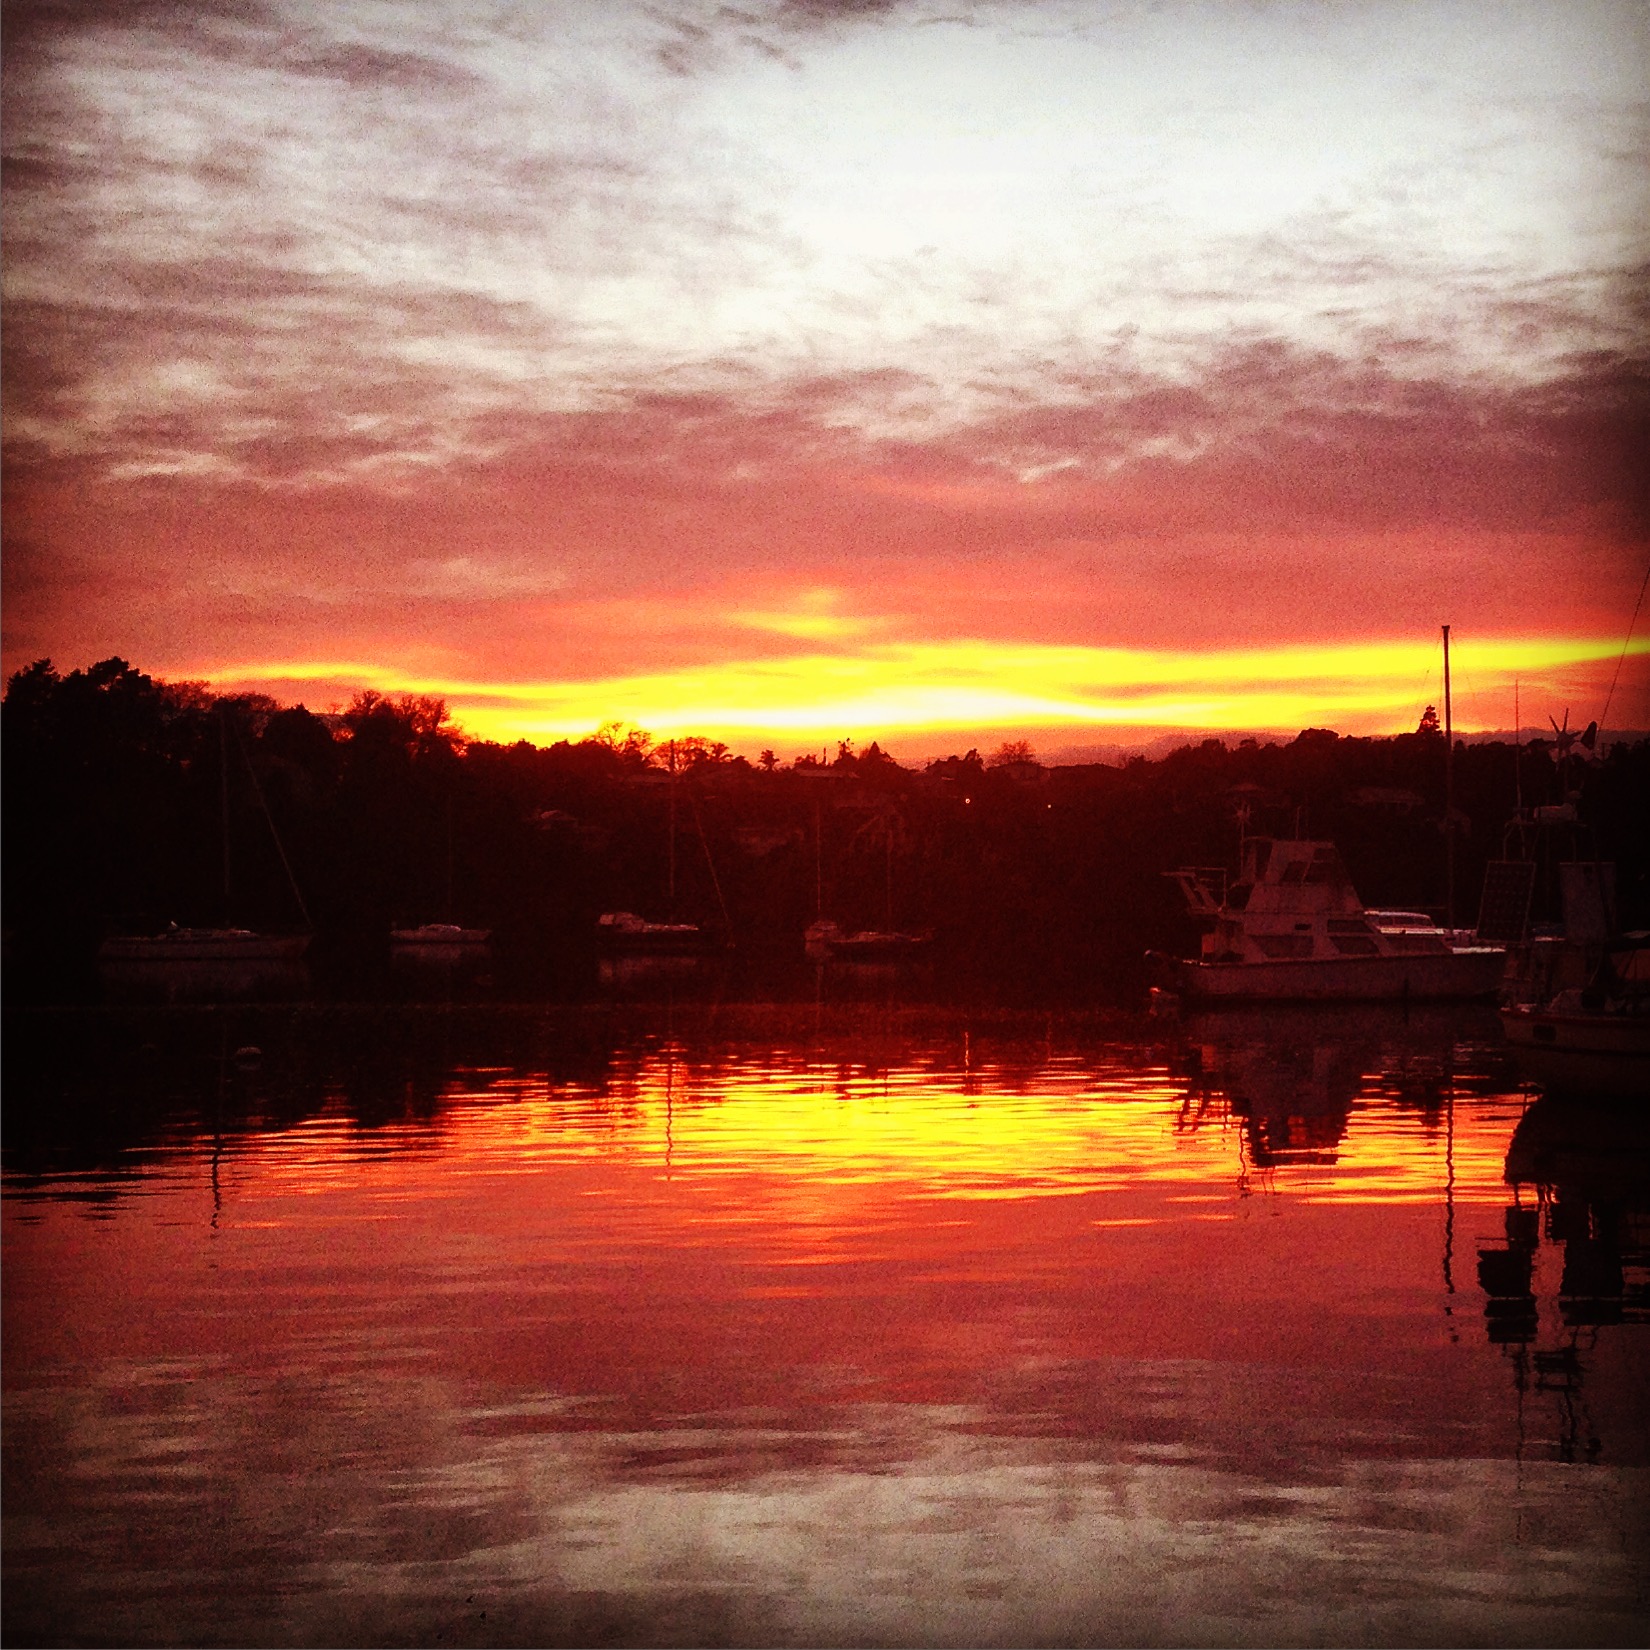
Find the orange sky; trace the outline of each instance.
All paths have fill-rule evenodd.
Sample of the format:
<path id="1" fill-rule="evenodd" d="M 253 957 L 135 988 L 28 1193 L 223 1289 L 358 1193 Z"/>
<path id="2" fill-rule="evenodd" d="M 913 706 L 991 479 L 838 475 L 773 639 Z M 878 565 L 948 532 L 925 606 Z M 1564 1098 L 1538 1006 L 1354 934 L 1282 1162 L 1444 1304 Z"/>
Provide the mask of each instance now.
<path id="1" fill-rule="evenodd" d="M 1466 0 L 1389 8 L 927 4 L 583 5 L 510 15 L 480 4 L 110 8 L 26 2 L 6 10 L 4 669 L 47 655 L 65 670 L 117 652 L 152 674 L 263 689 L 325 709 L 364 686 L 442 693 L 473 733 L 549 740 L 617 719 L 792 754 L 846 736 L 917 756 L 1030 732 L 1043 752 L 1131 742 L 1160 729 L 1393 731 L 1439 698 L 1438 624 L 1456 627 L 1458 725 L 1510 728 L 1515 679 L 1526 728 L 1554 715 L 1650 728 L 1650 668 L 1629 632 L 1647 563 L 1644 278 L 1650 171 L 1635 113 L 1650 67 L 1650 24 L 1631 2 L 1511 0 L 1490 36 Z"/>

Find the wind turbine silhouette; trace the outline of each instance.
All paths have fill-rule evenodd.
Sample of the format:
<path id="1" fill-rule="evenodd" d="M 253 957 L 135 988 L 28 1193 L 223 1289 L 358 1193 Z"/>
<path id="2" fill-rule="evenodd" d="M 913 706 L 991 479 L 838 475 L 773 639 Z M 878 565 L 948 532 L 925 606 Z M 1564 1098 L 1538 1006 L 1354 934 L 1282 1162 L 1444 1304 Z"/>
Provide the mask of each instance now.
<path id="1" fill-rule="evenodd" d="M 1590 722 L 1584 731 L 1572 732 L 1568 729 L 1568 707 L 1564 709 L 1562 726 L 1549 715 L 1549 721 L 1554 730 L 1557 757 L 1561 760 L 1570 755 L 1575 747 L 1579 745 L 1585 758 L 1593 756 L 1598 728 L 1597 721 Z"/>

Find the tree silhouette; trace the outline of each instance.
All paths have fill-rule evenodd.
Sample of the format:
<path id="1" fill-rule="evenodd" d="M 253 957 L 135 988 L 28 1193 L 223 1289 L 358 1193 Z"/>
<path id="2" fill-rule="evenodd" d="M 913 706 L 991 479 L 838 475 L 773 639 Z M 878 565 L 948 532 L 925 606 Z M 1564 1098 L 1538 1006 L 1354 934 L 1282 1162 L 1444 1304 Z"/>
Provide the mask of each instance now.
<path id="1" fill-rule="evenodd" d="M 645 731 L 612 722 L 590 737 L 546 747 L 463 740 L 439 700 L 361 694 L 344 713 L 323 717 L 255 695 L 216 697 L 199 684 L 165 683 L 115 657 L 65 675 L 41 659 L 11 677 L 2 707 L 8 983 L 11 993 L 97 990 L 91 967 L 102 935 L 223 921 L 221 777 L 230 775 L 237 920 L 268 928 L 291 924 L 293 901 L 262 816 L 265 805 L 318 930 L 311 957 L 344 956 L 353 981 L 396 922 L 440 916 L 491 928 L 512 969 L 575 973 L 601 910 L 643 909 L 664 881 L 670 798 L 657 778 L 664 752 Z M 1370 905 L 1438 907 L 1444 890 L 1436 823 L 1443 801 L 1436 711 L 1416 730 L 1383 740 L 1311 730 L 1289 743 L 1191 743 L 1159 759 L 1051 767 L 1037 788 L 1015 783 L 1021 741 L 906 768 L 877 745 L 818 750 L 783 765 L 767 750 L 754 766 L 708 738 L 676 739 L 681 806 L 706 852 L 683 856 L 688 900 L 711 901 L 706 860 L 740 941 L 773 948 L 796 943 L 815 907 L 816 847 L 823 837 L 842 921 L 885 922 L 892 885 L 900 924 L 937 931 L 942 949 L 984 979 L 1126 981 L 1146 947 L 1188 946 L 1178 905 L 1156 873 L 1177 865 L 1230 863 L 1234 805 L 1251 807 L 1250 831 L 1303 829 L 1336 841 Z M 1617 867 L 1622 920 L 1630 928 L 1650 920 L 1650 741 L 1616 746 L 1586 767 L 1533 740 L 1518 754 L 1526 803 L 1579 791 L 1582 820 Z M 1458 843 L 1458 889 L 1475 890 L 1514 801 L 1513 748 L 1493 742 L 1460 746 L 1455 761 L 1455 806 L 1486 826 Z"/>

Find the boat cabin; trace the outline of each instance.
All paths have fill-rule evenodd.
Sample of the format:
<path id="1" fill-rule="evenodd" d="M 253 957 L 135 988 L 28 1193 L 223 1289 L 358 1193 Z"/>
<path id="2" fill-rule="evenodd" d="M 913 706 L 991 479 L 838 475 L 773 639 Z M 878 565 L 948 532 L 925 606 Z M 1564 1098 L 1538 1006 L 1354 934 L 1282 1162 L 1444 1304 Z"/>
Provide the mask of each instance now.
<path id="1" fill-rule="evenodd" d="M 1179 884 L 1193 914 L 1206 924 L 1200 959 L 1206 963 L 1325 960 L 1337 958 L 1444 953 L 1450 948 L 1441 930 L 1395 929 L 1379 924 L 1363 906 L 1333 842 L 1255 837 L 1244 840 L 1240 875 L 1227 887 L 1224 872 L 1194 867 L 1169 873 Z"/>

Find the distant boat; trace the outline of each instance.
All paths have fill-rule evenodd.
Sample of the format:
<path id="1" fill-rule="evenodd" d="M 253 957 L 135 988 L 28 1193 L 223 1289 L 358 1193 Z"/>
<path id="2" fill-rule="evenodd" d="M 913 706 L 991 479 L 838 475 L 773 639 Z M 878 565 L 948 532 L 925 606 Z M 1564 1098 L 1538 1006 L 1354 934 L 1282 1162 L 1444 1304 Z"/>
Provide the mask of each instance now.
<path id="1" fill-rule="evenodd" d="M 98 953 L 99 963 L 112 976 L 139 978 L 156 972 L 165 973 L 180 965 L 225 964 L 295 964 L 308 948 L 311 939 L 309 915 L 254 770 L 236 734 L 255 795 L 307 931 L 295 934 L 264 934 L 238 926 L 204 927 L 172 925 L 156 934 L 110 936 L 101 943 Z M 224 909 L 228 913 L 235 904 L 231 854 L 228 714 L 220 700 L 218 708 L 220 760 L 220 828 Z"/>
<path id="2" fill-rule="evenodd" d="M 711 943 L 710 935 L 697 923 L 651 921 L 629 911 L 603 913 L 597 920 L 598 941 L 606 947 L 617 950 L 659 952 L 682 952 L 707 948 Z"/>
<path id="3" fill-rule="evenodd" d="M 893 925 L 894 893 L 893 850 L 898 816 L 881 812 L 860 828 L 859 837 L 871 830 L 880 833 L 884 852 L 885 888 L 884 928 L 845 931 L 837 921 L 820 915 L 804 931 L 804 949 L 811 958 L 878 962 L 910 957 L 927 949 L 932 944 L 932 933 L 897 931 Z M 822 817 L 816 803 L 815 826 L 815 912 L 821 911 L 824 904 L 823 839 Z"/>
<path id="4" fill-rule="evenodd" d="M 491 929 L 467 928 L 448 923 L 430 923 L 411 928 L 391 929 L 391 942 L 395 947 L 438 950 L 479 949 L 490 943 Z"/>
<path id="5" fill-rule="evenodd" d="M 404 979 L 438 978 L 450 985 L 461 978 L 467 981 L 479 980 L 490 963 L 492 955 L 491 930 L 438 922 L 393 929 L 390 934 L 389 959 L 392 972 Z"/>
<path id="6" fill-rule="evenodd" d="M 99 958 L 109 963 L 148 963 L 297 961 L 310 944 L 310 935 L 268 935 L 241 928 L 174 927 L 155 935 L 110 937 L 100 945 Z"/>
<path id="7" fill-rule="evenodd" d="M 605 951 L 647 954 L 689 953 L 729 944 L 727 908 L 692 790 L 687 795 L 709 874 L 722 909 L 724 927 L 719 936 L 699 923 L 672 920 L 656 922 L 629 911 L 606 912 L 597 918 L 597 941 Z M 674 740 L 667 745 L 669 814 L 667 830 L 668 868 L 667 893 L 668 908 L 674 915 L 677 898 L 677 811 L 678 753 Z"/>
<path id="8" fill-rule="evenodd" d="M 805 931 L 805 945 L 810 954 L 856 960 L 877 961 L 910 956 L 925 950 L 931 943 L 931 935 L 884 930 L 864 930 L 846 933 L 834 920 L 824 919 L 811 924 Z"/>
<path id="9" fill-rule="evenodd" d="M 1333 842 L 1256 837 L 1245 840 L 1239 878 L 1227 888 L 1225 871 L 1190 867 L 1169 873 L 1180 885 L 1193 914 L 1207 925 L 1197 959 L 1176 959 L 1151 954 L 1172 989 L 1194 1000 L 1347 1000 L 1380 1001 L 1487 998 L 1494 995 L 1506 966 L 1506 951 L 1502 947 L 1459 943 L 1450 931 L 1409 920 L 1412 914 L 1383 914 L 1380 922 L 1362 905 Z"/>
<path id="10" fill-rule="evenodd" d="M 443 963 L 471 958 L 487 949 L 491 939 L 491 930 L 465 927 L 448 920 L 390 929 L 392 958 L 404 961 Z M 449 913 L 455 909 L 454 888 L 454 818 L 453 799 L 450 790 L 446 802 L 445 836 L 446 852 L 445 877 L 445 911 Z"/>
<path id="11" fill-rule="evenodd" d="M 1517 1005 L 1501 1010 L 1502 1025 L 1522 1072 L 1551 1092 L 1650 1099 L 1650 933 L 1631 933 L 1607 945 L 1602 961 L 1587 987 L 1563 989 L 1544 1005 Z"/>

